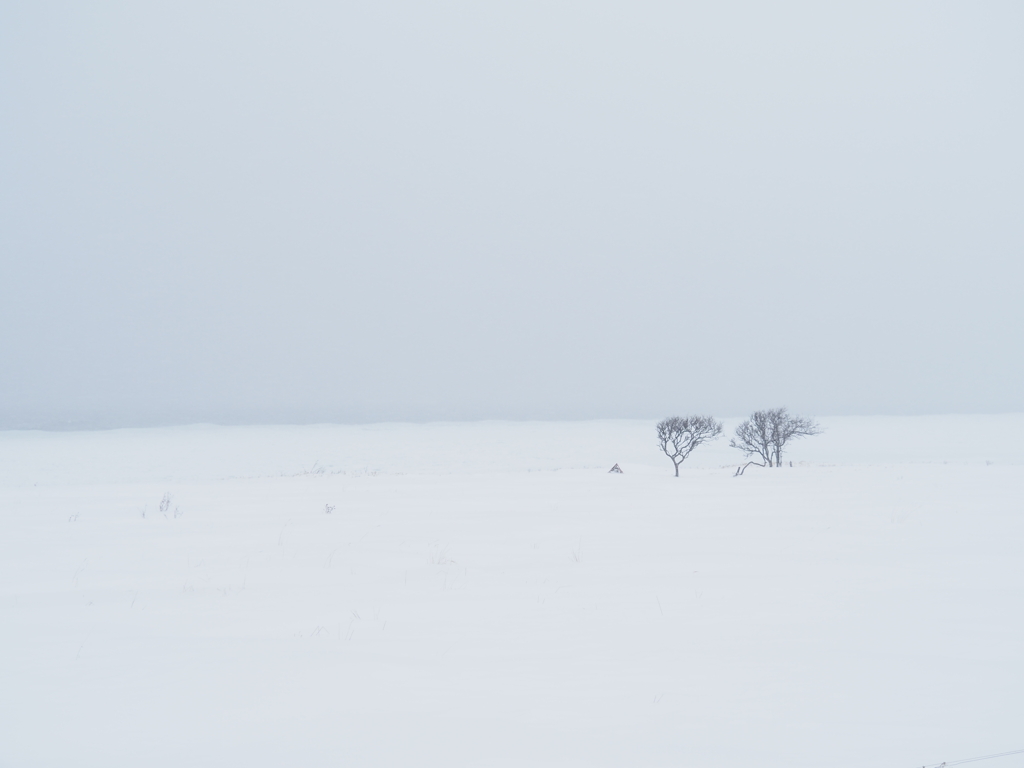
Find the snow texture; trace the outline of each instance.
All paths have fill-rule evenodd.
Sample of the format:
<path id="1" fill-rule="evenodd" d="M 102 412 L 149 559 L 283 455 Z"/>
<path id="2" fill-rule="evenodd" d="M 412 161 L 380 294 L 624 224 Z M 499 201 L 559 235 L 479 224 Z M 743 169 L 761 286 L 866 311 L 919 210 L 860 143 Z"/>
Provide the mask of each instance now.
<path id="1" fill-rule="evenodd" d="M 85 433 L 0 432 L 0 766 L 753 766 L 916 766 L 1023 747 L 1024 541 L 1024 415 L 821 419 L 826 434 L 794 443 L 783 467 L 732 476 L 741 459 L 726 437 L 695 452 L 675 479 L 647 421 L 151 429 Z M 1019 754 L 986 764 L 999 768 L 1024 765 Z"/>

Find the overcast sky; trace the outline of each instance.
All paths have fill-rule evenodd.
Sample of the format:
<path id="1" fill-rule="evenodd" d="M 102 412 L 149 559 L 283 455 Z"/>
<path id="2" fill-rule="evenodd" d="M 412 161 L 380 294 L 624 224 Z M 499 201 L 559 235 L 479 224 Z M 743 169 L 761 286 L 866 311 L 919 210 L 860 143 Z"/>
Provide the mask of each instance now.
<path id="1" fill-rule="evenodd" d="M 1024 3 L 1010 2 L 824 3 L 482 2 L 220 3 L 6 3 L 0 18 L 0 427 L 120 426 L 162 423 L 639 417 L 695 412 L 734 415 L 783 404 L 812 415 L 1022 411 L 1024 402 Z"/>

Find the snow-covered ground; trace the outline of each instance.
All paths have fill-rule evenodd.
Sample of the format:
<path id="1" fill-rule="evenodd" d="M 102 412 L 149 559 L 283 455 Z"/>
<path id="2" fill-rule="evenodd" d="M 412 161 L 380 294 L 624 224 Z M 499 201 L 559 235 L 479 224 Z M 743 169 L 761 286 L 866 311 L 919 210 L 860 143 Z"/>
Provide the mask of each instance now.
<path id="1" fill-rule="evenodd" d="M 273 427 L 197 427 L 82 433 L 0 432 L 0 766 L 780 766 L 917 766 L 1024 747 L 1024 415 L 822 419 L 827 433 L 792 445 L 793 466 L 732 476 L 741 457 L 724 438 L 694 454 L 677 480 L 655 444 L 652 421 Z M 1001 768 L 1024 765 L 1020 754 L 983 764 Z"/>

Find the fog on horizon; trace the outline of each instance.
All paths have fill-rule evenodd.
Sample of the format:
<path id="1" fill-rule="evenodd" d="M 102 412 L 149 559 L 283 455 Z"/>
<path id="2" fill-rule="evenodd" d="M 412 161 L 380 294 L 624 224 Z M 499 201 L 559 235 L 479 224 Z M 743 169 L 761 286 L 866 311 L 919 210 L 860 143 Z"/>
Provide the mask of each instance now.
<path id="1" fill-rule="evenodd" d="M 689 4 L 555 1 L 506 4 L 444 2 L 306 3 L 8 4 L 0 23 L 0 428 L 96 427 L 188 423 L 652 417 L 695 411 L 731 416 L 778 404 L 815 415 L 1024 412 L 1024 141 L 1024 5 L 1008 2 Z"/>

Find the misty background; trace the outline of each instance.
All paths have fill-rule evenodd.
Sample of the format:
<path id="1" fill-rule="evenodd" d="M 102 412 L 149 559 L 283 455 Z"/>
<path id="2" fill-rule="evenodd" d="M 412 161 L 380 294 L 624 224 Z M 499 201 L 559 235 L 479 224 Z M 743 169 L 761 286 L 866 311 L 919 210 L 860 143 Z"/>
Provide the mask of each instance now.
<path id="1" fill-rule="evenodd" d="M 733 416 L 780 404 L 813 415 L 1024 412 L 1024 264 L 1024 5 L 1015 2 L 769 3 L 553 2 L 510 3 L 8 3 L 0 11 L 0 428 L 55 428 L 169 424 L 404 420 L 646 418 L 691 411 Z"/>

